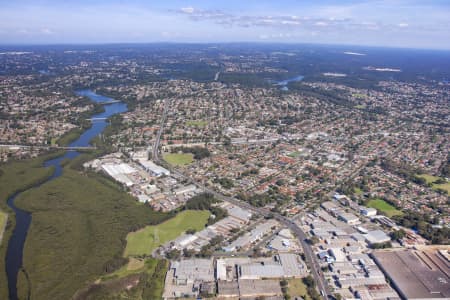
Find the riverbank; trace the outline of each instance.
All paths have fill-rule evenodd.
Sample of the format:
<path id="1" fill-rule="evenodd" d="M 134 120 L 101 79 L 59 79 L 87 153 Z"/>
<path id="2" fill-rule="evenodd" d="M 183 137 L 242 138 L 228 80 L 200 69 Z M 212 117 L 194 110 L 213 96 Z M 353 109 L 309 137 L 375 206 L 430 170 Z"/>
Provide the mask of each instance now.
<path id="1" fill-rule="evenodd" d="M 33 299 L 70 299 L 78 289 L 84 286 L 86 282 L 92 282 L 101 275 L 105 273 L 108 265 L 114 266 L 122 261 L 122 254 L 124 250 L 126 237 L 129 232 L 148 225 L 159 223 L 169 217 L 167 214 L 156 212 L 138 203 L 118 185 L 98 174 L 73 170 L 70 162 L 64 169 L 61 176 L 31 191 L 26 191 L 17 198 L 17 205 L 21 208 L 31 212 L 33 217 L 24 251 L 24 258 L 23 265 L 29 276 L 31 283 L 31 294 Z M 18 289 L 19 295 L 29 286 L 19 276 Z"/>
<path id="2" fill-rule="evenodd" d="M 3 239 L 0 245 L 0 299 L 8 299 L 8 292 L 7 279 L 5 271 L 5 260 L 8 243 L 15 225 L 15 217 L 12 210 L 7 205 L 7 199 L 13 195 L 27 189 L 44 181 L 52 175 L 53 171 L 51 168 L 47 168 L 43 167 L 44 161 L 61 155 L 64 152 L 58 151 L 35 158 L 21 161 L 13 161 L 0 165 L 0 189 L 2 193 L 0 196 L 0 209 L 7 214 L 7 221 L 3 235 Z"/>

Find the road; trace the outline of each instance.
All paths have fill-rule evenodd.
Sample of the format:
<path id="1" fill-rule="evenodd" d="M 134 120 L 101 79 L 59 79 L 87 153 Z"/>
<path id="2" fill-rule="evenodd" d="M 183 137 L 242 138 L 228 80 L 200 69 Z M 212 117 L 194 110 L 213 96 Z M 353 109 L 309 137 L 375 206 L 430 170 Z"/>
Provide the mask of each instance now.
<path id="1" fill-rule="evenodd" d="M 161 120 L 160 127 L 158 131 L 157 136 L 154 143 L 152 151 L 152 158 L 155 162 L 159 161 L 158 150 L 162 133 L 164 129 L 165 122 L 166 120 L 169 107 L 169 104 L 170 100 L 166 98 L 164 102 L 164 107 L 163 114 Z"/>
<path id="2" fill-rule="evenodd" d="M 159 130 L 152 150 L 152 160 L 156 163 L 160 163 L 170 170 L 172 174 L 184 179 L 193 184 L 204 191 L 213 195 L 219 200 L 225 201 L 252 212 L 265 217 L 271 215 L 282 224 L 289 228 L 299 241 L 302 246 L 305 256 L 305 262 L 310 269 L 319 291 L 324 291 L 323 299 L 328 299 L 328 297 L 331 293 L 316 258 L 310 245 L 307 241 L 307 237 L 305 233 L 294 221 L 277 213 L 271 212 L 262 208 L 255 207 L 246 202 L 241 201 L 235 198 L 223 195 L 205 186 L 201 183 L 195 181 L 190 177 L 178 171 L 171 166 L 160 160 L 158 150 L 161 136 L 165 123 L 169 106 L 169 100 L 167 98 L 164 104 L 164 109 Z"/>

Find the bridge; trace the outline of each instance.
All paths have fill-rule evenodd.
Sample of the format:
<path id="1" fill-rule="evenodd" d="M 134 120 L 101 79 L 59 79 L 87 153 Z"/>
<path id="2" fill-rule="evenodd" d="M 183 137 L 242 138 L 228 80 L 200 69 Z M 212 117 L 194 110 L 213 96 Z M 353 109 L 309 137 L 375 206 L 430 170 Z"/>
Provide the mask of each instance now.
<path id="1" fill-rule="evenodd" d="M 122 101 L 119 100 L 111 100 L 109 101 L 99 102 L 99 104 L 103 104 L 104 105 L 118 103 Z"/>
<path id="2" fill-rule="evenodd" d="M 96 118 L 88 118 L 85 120 L 92 121 L 97 121 L 106 120 L 109 118 L 103 117 L 100 117 Z"/>

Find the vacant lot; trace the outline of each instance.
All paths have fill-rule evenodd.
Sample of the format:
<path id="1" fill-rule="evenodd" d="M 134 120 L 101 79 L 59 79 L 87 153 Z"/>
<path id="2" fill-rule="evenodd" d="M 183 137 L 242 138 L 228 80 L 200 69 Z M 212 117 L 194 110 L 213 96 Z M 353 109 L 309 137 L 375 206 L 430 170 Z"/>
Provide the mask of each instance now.
<path id="1" fill-rule="evenodd" d="M 303 283 L 302 279 L 292 279 L 288 280 L 288 293 L 292 298 L 295 297 L 301 297 L 304 299 L 309 300 L 310 298 L 307 292 L 307 288 L 305 284 Z"/>
<path id="2" fill-rule="evenodd" d="M 163 155 L 164 160 L 168 162 L 170 164 L 174 166 L 182 166 L 187 165 L 193 162 L 193 154 L 189 153 L 169 153 Z"/>
<path id="3" fill-rule="evenodd" d="M 401 215 L 402 213 L 401 211 L 397 209 L 393 206 L 385 201 L 381 199 L 371 199 L 367 204 L 368 207 L 371 207 L 376 209 L 381 212 L 385 215 L 389 217 L 391 217 L 397 215 Z"/>
<path id="4" fill-rule="evenodd" d="M 198 127 L 204 127 L 206 126 L 208 122 L 204 120 L 190 120 L 186 121 L 186 123 L 187 126 Z"/>
<path id="5" fill-rule="evenodd" d="M 196 211 L 188 210 L 180 213 L 176 216 L 158 225 L 153 226 L 148 226 L 136 232 L 129 233 L 127 237 L 127 244 L 124 255 L 128 256 L 150 254 L 159 246 L 177 237 L 187 230 L 190 229 L 200 230 L 204 228 L 208 220 L 210 213 L 209 211 Z"/>

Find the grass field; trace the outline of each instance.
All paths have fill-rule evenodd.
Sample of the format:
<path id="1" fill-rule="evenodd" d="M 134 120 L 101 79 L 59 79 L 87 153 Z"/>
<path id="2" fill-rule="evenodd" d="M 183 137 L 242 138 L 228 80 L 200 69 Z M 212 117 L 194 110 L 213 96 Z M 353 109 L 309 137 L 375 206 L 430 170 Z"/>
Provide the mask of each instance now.
<path id="1" fill-rule="evenodd" d="M 142 273 L 143 272 L 152 273 L 157 263 L 157 260 L 152 258 L 145 259 L 137 258 L 130 257 L 129 263 L 112 273 L 104 275 L 100 277 L 100 282 L 101 282 L 117 278 L 122 278 L 128 276 L 132 274 Z"/>
<path id="2" fill-rule="evenodd" d="M 447 182 L 443 184 L 433 184 L 433 188 L 437 188 L 447 191 L 447 194 L 450 194 L 450 182 Z"/>
<path id="3" fill-rule="evenodd" d="M 193 154 L 189 153 L 168 153 L 163 155 L 164 160 L 166 161 L 170 164 L 174 166 L 182 166 L 187 165 L 193 162 L 194 158 L 193 159 Z"/>
<path id="4" fill-rule="evenodd" d="M 363 194 L 363 190 L 359 189 L 361 188 L 355 187 L 354 189 L 354 193 L 357 195 L 362 195 Z"/>
<path id="5" fill-rule="evenodd" d="M 186 125 L 189 126 L 202 128 L 206 126 L 208 123 L 207 121 L 203 120 L 188 120 L 187 122 L 186 120 Z"/>
<path id="6" fill-rule="evenodd" d="M 116 276 L 110 276 L 107 278 L 103 278 L 95 283 L 84 289 L 79 291 L 73 300 L 90 299 L 132 299 L 136 300 L 161 299 L 164 286 L 164 281 L 168 266 L 168 260 L 158 260 L 153 258 L 149 258 L 144 260 L 131 259 L 130 263 L 134 264 L 139 260 L 141 267 L 132 271 L 127 270 L 126 266 L 113 274 Z M 136 285 L 136 278 L 139 281 Z M 133 288 L 128 288 L 133 285 Z"/>
<path id="7" fill-rule="evenodd" d="M 82 173 L 66 167 L 62 176 L 35 189 L 26 191 L 17 198 L 16 203 L 19 207 L 32 212 L 33 216 L 24 249 L 24 267 L 28 274 L 31 281 L 31 299 L 70 299 L 76 291 L 105 273 L 105 266 L 110 265 L 123 253 L 127 233 L 150 224 L 158 224 L 168 218 L 167 214 L 156 212 L 147 207 L 140 205 L 118 185 L 98 174 L 92 173 Z M 21 280 L 18 285 L 19 292 L 23 292 L 25 284 Z"/>
<path id="8" fill-rule="evenodd" d="M 306 300 L 310 300 L 310 298 L 308 294 L 306 285 L 303 283 L 302 279 L 289 279 L 288 282 L 288 294 L 292 297 L 296 296 L 300 296 L 304 299 Z"/>
<path id="9" fill-rule="evenodd" d="M 432 188 L 435 189 L 441 189 L 446 191 L 448 195 L 449 193 L 450 195 L 450 182 L 443 183 L 439 184 L 433 183 L 435 182 L 440 179 L 441 179 L 440 177 L 427 174 L 419 174 L 421 175 L 416 175 L 417 177 L 425 179 L 426 183 L 428 184 L 432 184 Z"/>
<path id="10" fill-rule="evenodd" d="M 295 151 L 290 153 L 289 152 L 288 156 L 294 158 L 296 158 L 300 156 L 301 154 L 301 152 Z"/>
<path id="11" fill-rule="evenodd" d="M 181 212 L 174 217 L 156 226 L 148 226 L 136 232 L 129 233 L 127 237 L 127 245 L 123 256 L 143 255 L 146 254 L 148 255 L 159 246 L 177 237 L 189 229 L 193 229 L 200 230 L 204 228 L 210 215 L 210 211 L 195 211 L 190 210 Z"/>
<path id="12" fill-rule="evenodd" d="M 368 201 L 367 206 L 370 207 L 374 208 L 381 212 L 387 216 L 390 217 L 403 214 L 400 210 L 396 209 L 396 208 L 385 201 L 381 199 L 373 199 Z"/>
<path id="13" fill-rule="evenodd" d="M 439 177 L 426 174 L 419 174 L 421 175 L 416 175 L 417 177 L 425 179 L 425 180 L 427 184 L 432 183 L 439 179 Z"/>

